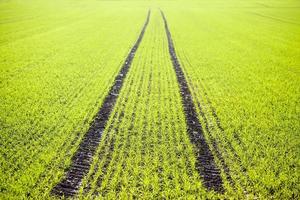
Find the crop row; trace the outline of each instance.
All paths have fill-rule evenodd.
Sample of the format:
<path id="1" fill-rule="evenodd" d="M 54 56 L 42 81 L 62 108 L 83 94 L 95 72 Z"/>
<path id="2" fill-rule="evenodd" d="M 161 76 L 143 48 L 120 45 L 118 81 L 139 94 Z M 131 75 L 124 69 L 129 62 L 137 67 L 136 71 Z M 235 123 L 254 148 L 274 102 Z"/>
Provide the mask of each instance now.
<path id="1" fill-rule="evenodd" d="M 79 196 L 88 198 L 97 196 L 109 198 L 176 198 L 185 196 L 195 197 L 195 195 L 211 195 L 205 191 L 195 167 L 196 158 L 186 130 L 185 119 L 177 80 L 168 52 L 168 45 L 165 33 L 163 21 L 158 9 L 152 11 L 152 16 L 142 43 L 138 50 L 110 120 L 105 131 L 96 156 L 90 172 L 83 182 Z"/>
<path id="2" fill-rule="evenodd" d="M 291 19 L 287 21 L 285 13 L 290 12 L 295 12 L 293 7 L 284 9 L 274 8 L 268 9 L 261 6 L 239 9 L 223 6 L 223 10 L 220 9 L 221 5 L 211 6 L 204 10 L 185 10 L 177 7 L 178 10 L 166 8 L 166 14 L 170 22 L 170 27 L 178 54 L 189 82 L 202 124 L 206 126 L 204 130 L 220 166 L 222 166 L 222 157 L 227 165 L 233 184 L 228 183 L 226 189 L 230 195 L 242 197 L 246 194 L 250 198 L 266 198 L 270 197 L 279 198 L 295 198 L 299 193 L 299 173 L 297 173 L 299 156 L 299 108 L 299 77 L 297 72 L 299 63 L 299 36 L 300 27 Z M 254 15 L 250 12 L 271 15 L 275 19 Z M 194 3 L 194 7 L 200 9 L 201 4 Z M 176 14 L 181 11 L 181 15 Z"/>
<path id="3" fill-rule="evenodd" d="M 1 45 L 1 65 L 0 106 L 1 131 L 0 138 L 1 143 L 0 158 L 1 173 L 0 180 L 2 198 L 13 196 L 47 194 L 54 184 L 58 181 L 69 162 L 82 136 L 86 131 L 93 117 L 110 87 L 114 77 L 121 67 L 121 62 L 128 52 L 131 45 L 139 33 L 139 29 L 143 22 L 144 10 L 137 11 L 135 15 L 128 15 L 128 10 L 116 7 L 108 12 L 103 6 L 102 11 L 87 13 L 87 17 L 77 21 L 78 16 L 70 13 L 70 17 L 68 25 L 50 32 L 42 30 L 37 34 L 13 41 Z M 28 24 L 27 29 L 31 29 Z"/>

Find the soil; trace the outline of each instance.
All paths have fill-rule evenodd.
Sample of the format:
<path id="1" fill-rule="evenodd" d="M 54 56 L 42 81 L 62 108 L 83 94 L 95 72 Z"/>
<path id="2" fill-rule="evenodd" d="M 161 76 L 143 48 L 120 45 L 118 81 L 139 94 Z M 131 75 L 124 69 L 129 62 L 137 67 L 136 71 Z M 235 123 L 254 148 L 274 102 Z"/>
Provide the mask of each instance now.
<path id="1" fill-rule="evenodd" d="M 73 196 L 77 194 L 80 187 L 83 179 L 88 173 L 93 160 L 93 157 L 100 142 L 102 134 L 106 126 L 108 120 L 114 107 L 125 78 L 127 73 L 128 72 L 136 52 L 142 40 L 150 18 L 150 11 L 149 9 L 146 21 L 136 42 L 129 53 L 120 71 L 116 77 L 114 83 L 109 92 L 107 96 L 106 96 L 100 109 L 96 115 L 93 122 L 92 122 L 88 131 L 84 136 L 80 144 L 78 149 L 72 158 L 72 162 L 69 168 L 66 173 L 65 177 L 52 189 L 52 194 L 60 196 L 68 197 Z"/>
<path id="2" fill-rule="evenodd" d="M 187 83 L 185 76 L 178 59 L 176 53 L 170 31 L 169 30 L 166 18 L 163 12 L 161 11 L 165 26 L 165 29 L 168 41 L 169 52 L 171 59 L 176 75 L 179 86 L 186 119 L 187 127 L 187 131 L 189 135 L 191 141 L 195 146 L 195 154 L 197 159 L 196 164 L 196 168 L 203 180 L 203 185 L 209 190 L 213 190 L 220 193 L 224 193 L 223 183 L 220 172 L 215 162 L 214 157 L 204 136 L 202 127 L 199 121 L 195 107 L 190 90 Z"/>
<path id="3" fill-rule="evenodd" d="M 229 151 L 233 154 L 235 162 L 237 162 L 238 163 L 240 167 L 242 172 L 246 178 L 248 183 L 252 184 L 249 175 L 247 174 L 247 170 L 243 164 L 242 164 L 240 156 L 239 156 L 234 148 L 232 143 L 225 132 L 220 119 L 217 114 L 216 110 L 212 104 L 212 103 L 206 90 L 202 83 L 200 83 L 200 85 L 203 95 L 207 101 L 206 107 L 210 108 L 210 111 L 215 121 L 217 126 L 214 128 L 217 128 L 225 138 L 227 141 L 226 147 L 228 151 Z M 211 131 L 208 125 L 209 123 L 205 113 L 204 113 L 199 99 L 196 99 L 197 104 L 199 109 L 200 109 L 200 115 L 204 121 L 206 131 L 207 131 L 209 139 L 214 147 L 213 151 L 214 151 L 221 164 L 227 180 L 231 185 L 231 186 L 235 187 L 235 183 L 236 184 L 230 174 L 231 174 L 230 170 L 223 157 L 221 151 L 215 138 L 212 136 Z M 233 139 L 236 141 L 243 151 L 247 151 L 244 144 L 241 140 L 240 136 L 234 131 L 233 134 Z M 188 57 L 184 54 L 185 58 L 185 61 L 189 64 L 187 65 L 192 66 L 190 62 Z M 193 85 L 191 85 L 191 89 L 194 90 Z M 245 190 L 246 186 L 244 184 L 243 189 Z M 223 155 L 228 153 L 227 152 L 223 152 Z M 190 80 L 188 76 L 187 75 L 188 80 Z"/>

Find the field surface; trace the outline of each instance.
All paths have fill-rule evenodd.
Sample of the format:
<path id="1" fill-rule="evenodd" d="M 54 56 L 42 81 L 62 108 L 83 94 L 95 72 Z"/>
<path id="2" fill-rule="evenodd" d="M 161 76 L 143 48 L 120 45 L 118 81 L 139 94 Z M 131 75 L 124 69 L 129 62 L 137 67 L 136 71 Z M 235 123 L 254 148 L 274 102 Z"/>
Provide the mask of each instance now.
<path id="1" fill-rule="evenodd" d="M 247 0 L 152 1 L 40 0 L 0 0 L 0 199 L 58 199 L 62 198 L 101 199 L 292 199 L 300 199 L 300 2 L 295 0 Z"/>

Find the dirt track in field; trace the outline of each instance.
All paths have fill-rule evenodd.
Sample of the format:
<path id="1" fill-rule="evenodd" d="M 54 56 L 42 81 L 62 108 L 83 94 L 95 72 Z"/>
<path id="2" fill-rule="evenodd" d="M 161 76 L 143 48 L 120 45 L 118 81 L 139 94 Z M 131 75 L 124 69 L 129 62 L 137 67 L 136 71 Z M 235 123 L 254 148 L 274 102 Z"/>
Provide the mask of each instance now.
<path id="1" fill-rule="evenodd" d="M 55 195 L 68 197 L 76 195 L 81 185 L 83 179 L 87 173 L 88 173 L 93 160 L 93 157 L 100 142 L 102 134 L 106 126 L 108 120 L 114 107 L 120 91 L 122 87 L 123 83 L 128 72 L 136 52 L 143 38 L 146 29 L 149 22 L 151 12 L 149 9 L 146 21 L 136 42 L 129 53 L 120 71 L 114 81 L 114 83 L 110 90 L 108 95 L 105 98 L 102 105 L 90 127 L 88 131 L 85 135 L 80 144 L 78 149 L 74 155 L 72 159 L 72 163 L 65 176 L 52 190 L 52 193 Z"/>
<path id="2" fill-rule="evenodd" d="M 193 101 L 190 89 L 189 88 L 184 74 L 178 59 L 176 53 L 170 31 L 169 30 L 166 18 L 163 12 L 161 10 L 161 14 L 164 21 L 166 33 L 168 41 L 169 52 L 171 59 L 177 78 L 179 86 L 186 119 L 187 126 L 187 130 L 191 141 L 196 147 L 195 152 L 197 160 L 196 164 L 196 168 L 203 180 L 203 184 L 207 189 L 216 191 L 217 192 L 224 192 L 223 183 L 220 172 L 215 162 L 214 157 L 210 149 L 208 144 L 205 139 L 203 132 L 202 127 L 197 116 L 196 108 Z"/>
<path id="3" fill-rule="evenodd" d="M 212 115 L 213 119 L 208 119 L 210 118 L 205 116 L 208 114 L 204 112 L 201 103 L 201 98 L 196 96 L 195 102 L 198 106 L 200 113 L 199 113 L 203 120 L 205 125 L 204 126 L 208 134 L 209 139 L 214 148 L 213 150 L 215 154 L 219 160 L 223 170 L 226 176 L 227 181 L 231 184 L 232 187 L 236 187 L 236 183 L 231 176 L 231 172 L 226 162 L 224 157 L 222 155 L 229 153 L 233 154 L 233 158 L 234 162 L 238 163 L 241 171 L 247 180 L 247 184 L 252 184 L 248 175 L 246 167 L 241 163 L 241 157 L 237 153 L 233 146 L 233 144 L 225 132 L 220 119 L 217 114 L 216 108 L 212 105 L 212 102 L 207 92 L 208 92 L 202 83 L 200 83 L 201 97 L 207 101 L 205 106 L 209 109 Z M 224 147 L 224 144 L 221 145 L 217 143 L 213 135 L 211 134 L 215 129 L 219 130 L 224 138 L 227 142 Z M 239 135 L 235 131 L 233 134 L 233 138 L 243 151 L 246 151 L 246 148 Z M 184 53 L 184 59 L 190 67 L 193 67 L 188 57 Z M 191 90 L 195 92 L 200 92 L 198 88 L 191 84 Z M 246 190 L 246 185 L 239 185 L 245 190 Z M 211 121 L 209 120 L 214 120 L 215 125 L 211 125 Z M 192 82 L 189 76 L 187 74 L 187 79 Z"/>

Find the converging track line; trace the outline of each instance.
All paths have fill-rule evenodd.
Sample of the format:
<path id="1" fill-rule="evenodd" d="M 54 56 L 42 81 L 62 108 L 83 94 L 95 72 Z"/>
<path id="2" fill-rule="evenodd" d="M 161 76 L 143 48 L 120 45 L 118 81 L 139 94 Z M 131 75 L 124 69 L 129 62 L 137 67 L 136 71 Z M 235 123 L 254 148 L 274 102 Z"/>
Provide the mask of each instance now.
<path id="1" fill-rule="evenodd" d="M 149 10 L 146 20 L 139 36 L 136 42 L 129 53 L 119 72 L 114 81 L 114 83 L 109 92 L 107 96 L 106 96 L 100 109 L 96 115 L 94 120 L 91 124 L 89 129 L 83 138 L 80 144 L 78 149 L 72 158 L 72 163 L 66 174 L 65 178 L 60 181 L 51 191 L 55 195 L 69 197 L 74 196 L 77 194 L 80 187 L 83 179 L 88 172 L 92 163 L 93 157 L 100 142 L 102 134 L 106 126 L 107 122 L 116 103 L 118 96 L 130 67 L 136 52 L 143 38 L 146 29 L 149 22 L 151 11 Z"/>
<path id="2" fill-rule="evenodd" d="M 197 114 L 190 90 L 186 79 L 176 54 L 172 38 L 168 26 L 166 18 L 163 12 L 161 10 L 161 14 L 165 25 L 165 29 L 168 41 L 169 52 L 171 59 L 176 75 L 179 86 L 186 119 L 187 127 L 187 131 L 189 135 L 191 141 L 196 147 L 195 152 L 197 160 L 196 164 L 196 168 L 203 180 L 203 184 L 207 189 L 216 191 L 221 193 L 224 192 L 223 183 L 220 173 L 220 170 L 215 163 L 213 155 L 210 149 L 208 144 L 205 139 L 203 132 L 202 127 L 197 116 Z"/>

